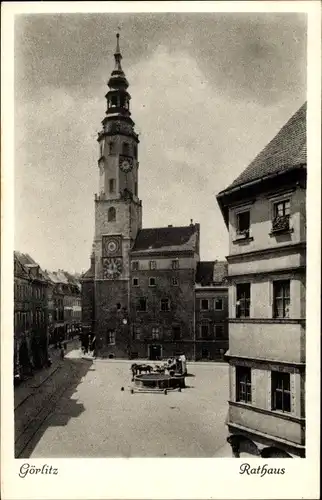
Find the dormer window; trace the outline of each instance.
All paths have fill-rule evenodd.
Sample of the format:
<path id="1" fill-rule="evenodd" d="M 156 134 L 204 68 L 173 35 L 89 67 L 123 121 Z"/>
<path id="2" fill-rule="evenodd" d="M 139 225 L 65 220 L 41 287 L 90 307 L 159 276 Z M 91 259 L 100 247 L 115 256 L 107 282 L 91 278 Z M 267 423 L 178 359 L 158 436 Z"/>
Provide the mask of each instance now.
<path id="1" fill-rule="evenodd" d="M 237 213 L 237 227 L 236 231 L 238 236 L 245 238 L 249 238 L 250 226 L 250 212 L 248 211 L 242 211 L 244 212 Z"/>

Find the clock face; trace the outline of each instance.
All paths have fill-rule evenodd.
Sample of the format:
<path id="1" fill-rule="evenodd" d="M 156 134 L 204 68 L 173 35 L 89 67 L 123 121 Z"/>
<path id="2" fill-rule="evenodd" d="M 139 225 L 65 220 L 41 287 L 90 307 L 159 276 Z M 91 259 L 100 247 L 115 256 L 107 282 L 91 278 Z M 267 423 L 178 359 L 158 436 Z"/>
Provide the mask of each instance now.
<path id="1" fill-rule="evenodd" d="M 132 159 L 130 158 L 121 157 L 120 160 L 120 168 L 123 172 L 127 173 L 132 170 L 133 164 Z"/>
<path id="2" fill-rule="evenodd" d="M 120 256 L 121 254 L 121 241 L 119 237 L 113 237 L 103 236 L 102 244 L 103 248 L 103 255 L 104 257 L 111 256 Z"/>
<path id="3" fill-rule="evenodd" d="M 103 275 L 104 279 L 114 279 L 118 277 L 119 277 L 122 272 L 122 259 L 120 258 L 104 258 L 103 261 Z"/>

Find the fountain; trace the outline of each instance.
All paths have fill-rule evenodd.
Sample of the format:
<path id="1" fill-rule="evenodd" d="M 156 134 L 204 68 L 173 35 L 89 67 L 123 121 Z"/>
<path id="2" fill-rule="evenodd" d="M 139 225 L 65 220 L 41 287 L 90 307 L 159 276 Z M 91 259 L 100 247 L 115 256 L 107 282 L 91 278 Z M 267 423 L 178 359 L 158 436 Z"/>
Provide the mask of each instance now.
<path id="1" fill-rule="evenodd" d="M 178 390 L 181 393 L 181 389 L 185 387 L 185 376 L 177 374 L 169 374 L 154 372 L 149 373 L 139 374 L 134 376 L 134 386 L 131 390 L 132 395 L 135 392 L 162 392 L 166 395 L 170 391 Z"/>

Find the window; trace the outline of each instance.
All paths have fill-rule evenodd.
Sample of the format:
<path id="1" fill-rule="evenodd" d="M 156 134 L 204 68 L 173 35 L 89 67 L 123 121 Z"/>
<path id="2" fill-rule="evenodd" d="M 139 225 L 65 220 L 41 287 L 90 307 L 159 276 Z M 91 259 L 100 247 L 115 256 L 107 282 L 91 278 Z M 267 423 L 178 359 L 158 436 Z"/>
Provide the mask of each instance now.
<path id="1" fill-rule="evenodd" d="M 281 281 L 277 281 L 273 283 L 274 306 L 274 310 L 273 312 L 274 318 L 289 318 L 290 300 L 290 280 Z"/>
<path id="2" fill-rule="evenodd" d="M 110 104 L 112 108 L 113 107 L 114 107 L 118 105 L 118 102 L 117 95 L 115 95 L 111 96 Z"/>
<path id="3" fill-rule="evenodd" d="M 156 268 L 156 261 L 151 261 L 150 260 L 149 265 L 150 270 L 155 270 Z"/>
<path id="4" fill-rule="evenodd" d="M 273 218 L 272 227 L 273 231 L 285 231 L 289 230 L 290 207 L 290 200 L 284 200 L 273 204 Z"/>
<path id="5" fill-rule="evenodd" d="M 243 211 L 245 212 L 238 213 L 237 216 L 237 235 L 246 237 L 247 238 L 249 237 L 250 223 L 250 212 L 248 211 Z"/>
<path id="6" fill-rule="evenodd" d="M 132 261 L 132 271 L 138 271 L 139 269 L 139 261 Z"/>
<path id="7" fill-rule="evenodd" d="M 174 286 L 178 286 L 179 282 L 177 277 L 172 277 L 171 282 L 173 287 Z"/>
<path id="8" fill-rule="evenodd" d="M 115 345 L 115 331 L 113 330 L 109 330 L 108 333 L 108 344 L 111 345 Z"/>
<path id="9" fill-rule="evenodd" d="M 209 323 L 207 322 L 200 324 L 200 338 L 204 339 L 208 337 L 209 333 Z"/>
<path id="10" fill-rule="evenodd" d="M 156 286 L 156 278 L 152 277 L 150 278 L 149 279 L 149 286 L 153 287 Z"/>
<path id="11" fill-rule="evenodd" d="M 177 259 L 173 260 L 172 261 L 172 269 L 179 269 L 179 260 Z"/>
<path id="12" fill-rule="evenodd" d="M 132 282 L 133 286 L 138 286 L 139 285 L 139 281 L 138 278 L 133 278 Z"/>
<path id="13" fill-rule="evenodd" d="M 136 310 L 140 312 L 146 312 L 147 308 L 147 302 L 146 298 L 139 298 L 137 301 L 137 305 Z"/>
<path id="14" fill-rule="evenodd" d="M 141 327 L 139 326 L 134 325 L 133 328 L 133 340 L 140 340 L 141 336 L 141 331 L 142 333 Z"/>
<path id="15" fill-rule="evenodd" d="M 115 179 L 110 179 L 109 182 L 109 192 L 111 193 L 115 193 L 116 183 Z"/>
<path id="16" fill-rule="evenodd" d="M 104 153 L 104 141 L 101 141 L 100 144 L 100 157 L 102 157 Z"/>
<path id="17" fill-rule="evenodd" d="M 249 283 L 245 283 L 243 284 L 237 284 L 236 289 L 237 296 L 236 309 L 236 318 L 242 318 L 249 317 L 250 315 L 250 285 Z"/>
<path id="18" fill-rule="evenodd" d="M 174 325 L 172 328 L 173 339 L 176 340 L 180 340 L 181 336 L 181 327 L 178 325 Z"/>
<path id="19" fill-rule="evenodd" d="M 165 298 L 167 299 L 161 299 L 161 311 L 165 312 L 166 311 L 170 311 L 170 303 L 169 299 Z"/>
<path id="20" fill-rule="evenodd" d="M 152 339 L 156 340 L 159 339 L 160 335 L 159 329 L 158 327 L 154 327 L 153 329 L 152 327 Z"/>
<path id="21" fill-rule="evenodd" d="M 271 371 L 272 393 L 272 410 L 278 410 L 284 412 L 291 412 L 291 402 L 290 379 L 290 374 L 288 373 Z"/>
<path id="22" fill-rule="evenodd" d="M 108 222 L 111 222 L 116 220 L 116 209 L 114 207 L 110 207 L 108 211 Z"/>
<path id="23" fill-rule="evenodd" d="M 215 310 L 219 310 L 222 311 L 223 309 L 223 299 L 221 298 L 216 298 L 214 302 Z"/>
<path id="24" fill-rule="evenodd" d="M 224 329 L 223 325 L 215 325 L 214 328 L 215 337 L 218 338 L 223 338 L 224 336 Z"/>
<path id="25" fill-rule="evenodd" d="M 117 310 L 121 310 L 121 303 L 118 303 L 116 304 Z"/>
<path id="26" fill-rule="evenodd" d="M 236 401 L 247 403 L 251 403 L 251 369 L 247 367 L 236 366 Z"/>
<path id="27" fill-rule="evenodd" d="M 129 156 L 130 152 L 130 147 L 129 143 L 125 142 L 122 145 L 122 154 L 128 156 Z"/>
<path id="28" fill-rule="evenodd" d="M 113 142 L 109 142 L 109 154 L 111 155 L 115 153 L 115 143 Z"/>
<path id="29" fill-rule="evenodd" d="M 208 299 L 201 299 L 201 310 L 209 310 L 209 303 Z"/>

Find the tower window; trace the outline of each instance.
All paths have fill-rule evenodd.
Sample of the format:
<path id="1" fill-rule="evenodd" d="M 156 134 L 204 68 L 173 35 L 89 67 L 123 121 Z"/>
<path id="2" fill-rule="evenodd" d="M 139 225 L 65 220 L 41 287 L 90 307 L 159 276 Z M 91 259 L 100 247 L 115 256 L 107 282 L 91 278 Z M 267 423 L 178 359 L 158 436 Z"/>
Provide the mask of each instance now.
<path id="1" fill-rule="evenodd" d="M 111 222 L 116 220 L 116 209 L 114 207 L 110 207 L 108 211 L 108 222 Z"/>
<path id="2" fill-rule="evenodd" d="M 130 147 L 129 143 L 125 142 L 122 145 L 122 154 L 128 156 L 130 153 Z"/>
<path id="3" fill-rule="evenodd" d="M 110 104 L 112 108 L 113 107 L 117 106 L 118 102 L 117 101 L 117 97 L 118 96 L 115 95 L 111 96 Z"/>
<path id="4" fill-rule="evenodd" d="M 110 179 L 109 182 L 109 192 L 111 193 L 115 193 L 115 189 L 116 183 L 115 179 Z"/>

